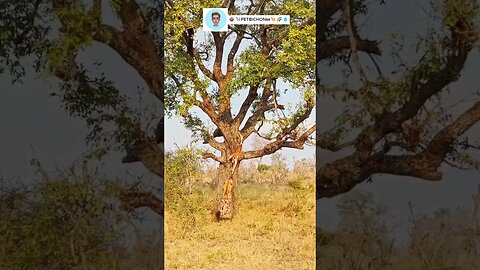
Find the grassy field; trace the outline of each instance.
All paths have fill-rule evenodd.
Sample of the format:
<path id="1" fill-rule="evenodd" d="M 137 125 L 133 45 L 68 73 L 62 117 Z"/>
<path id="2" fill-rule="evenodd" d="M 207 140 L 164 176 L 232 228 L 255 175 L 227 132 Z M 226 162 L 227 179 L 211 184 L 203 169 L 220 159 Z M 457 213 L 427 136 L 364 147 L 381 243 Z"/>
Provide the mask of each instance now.
<path id="1" fill-rule="evenodd" d="M 315 269 L 315 197 L 313 184 L 307 185 L 298 181 L 282 185 L 272 185 L 256 183 L 240 185 L 239 197 L 239 211 L 236 217 L 231 221 L 215 222 L 211 213 L 214 202 L 214 192 L 207 186 L 192 189 L 184 193 L 181 198 L 171 199 L 166 194 L 165 231 L 165 269 L 266 269 Z"/>

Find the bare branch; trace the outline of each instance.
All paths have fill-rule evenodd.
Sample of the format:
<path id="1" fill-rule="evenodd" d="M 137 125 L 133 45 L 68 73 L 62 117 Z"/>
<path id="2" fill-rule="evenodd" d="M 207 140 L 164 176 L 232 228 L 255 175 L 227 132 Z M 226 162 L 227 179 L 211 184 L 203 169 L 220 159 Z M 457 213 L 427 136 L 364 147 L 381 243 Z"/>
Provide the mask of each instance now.
<path id="1" fill-rule="evenodd" d="M 272 93 L 271 90 L 273 79 L 271 78 L 267 78 L 265 84 L 263 88 L 262 95 L 258 104 L 255 110 L 251 116 L 247 120 L 244 126 L 241 131 L 243 137 L 246 138 L 255 131 L 255 125 L 260 119 L 264 118 L 264 113 L 269 110 L 274 108 L 274 104 L 269 104 L 272 106 L 267 105 L 268 100 Z M 255 100 L 252 100 L 247 103 L 251 103 Z M 248 112 L 248 107 L 246 109 Z"/>
<path id="2" fill-rule="evenodd" d="M 244 126 L 241 130 L 241 133 L 244 138 L 246 138 L 252 134 L 255 130 L 255 124 L 257 123 L 264 118 L 264 114 L 268 111 L 275 109 L 275 105 L 276 104 L 272 103 L 270 104 L 261 106 L 257 107 L 257 108 L 253 114 L 249 117 Z"/>
<path id="3" fill-rule="evenodd" d="M 201 58 L 200 54 L 197 49 L 193 49 L 193 55 L 197 65 L 203 74 L 210 79 L 214 81 L 216 81 L 216 79 L 211 71 L 206 68 Z"/>
<path id="4" fill-rule="evenodd" d="M 341 51 L 351 49 L 351 42 L 349 36 L 341 36 L 324 42 L 319 44 L 316 48 L 317 52 L 317 61 L 320 61 L 329 57 Z M 362 39 L 358 37 L 355 37 L 355 42 L 357 51 L 365 52 L 365 53 L 377 55 L 381 55 L 381 53 L 378 42 L 376 41 Z"/>
<path id="5" fill-rule="evenodd" d="M 365 84 L 367 84 L 368 80 L 366 77 L 366 75 L 361 66 L 357 51 L 357 39 L 358 35 L 355 28 L 353 17 L 354 16 L 353 11 L 352 0 L 345 0 L 344 5 L 344 14 L 346 22 L 346 25 L 347 31 L 349 35 L 349 40 L 353 56 L 353 60 L 355 64 L 360 75 L 361 80 Z"/>
<path id="6" fill-rule="evenodd" d="M 154 37 L 146 20 L 143 16 L 139 6 L 136 1 L 122 0 L 119 11 L 119 16 L 123 25 L 124 31 L 120 32 L 112 27 L 108 26 L 102 25 L 102 31 L 96 32 L 94 39 L 107 45 L 113 49 L 142 76 L 148 85 L 151 93 L 155 95 L 159 100 L 163 101 L 164 95 L 164 65 L 156 46 Z"/>

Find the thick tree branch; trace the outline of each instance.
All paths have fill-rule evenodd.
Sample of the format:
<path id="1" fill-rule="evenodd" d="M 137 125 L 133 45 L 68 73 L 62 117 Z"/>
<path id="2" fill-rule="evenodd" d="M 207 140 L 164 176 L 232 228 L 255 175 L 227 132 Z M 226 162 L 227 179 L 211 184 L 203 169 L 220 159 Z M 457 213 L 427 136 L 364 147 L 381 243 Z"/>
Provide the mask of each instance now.
<path id="1" fill-rule="evenodd" d="M 154 37 L 151 32 L 147 21 L 143 18 L 141 10 L 136 1 L 122 0 L 118 13 L 123 25 L 123 31 L 120 31 L 109 25 L 101 24 L 101 14 L 98 14 L 99 10 L 99 2 L 95 2 L 90 12 L 94 12 L 97 18 L 97 24 L 93 29 L 85 28 L 83 33 L 69 33 L 70 28 L 69 25 L 72 21 L 62 15 L 62 11 L 74 8 L 69 2 L 61 0 L 52 0 L 52 5 L 55 13 L 62 24 L 61 30 L 66 34 L 82 35 L 87 36 L 93 33 L 93 39 L 107 45 L 117 52 L 120 56 L 138 72 L 146 82 L 152 92 L 159 100 L 163 101 L 164 79 L 164 66 L 156 46 Z"/>
<path id="2" fill-rule="evenodd" d="M 249 109 L 255 100 L 258 96 L 257 89 L 258 91 L 258 85 L 253 85 L 255 86 L 250 86 L 248 94 L 241 106 L 238 113 L 234 119 L 235 124 L 237 128 L 239 127 L 245 118 L 246 114 L 247 114 Z"/>
<path id="3" fill-rule="evenodd" d="M 337 37 L 326 41 L 322 43 L 316 47 L 317 53 L 317 61 L 320 61 L 338 53 L 342 51 L 351 49 L 351 42 L 349 36 L 343 36 Z M 381 51 L 379 45 L 377 41 L 362 39 L 356 36 L 355 38 L 356 47 L 357 51 L 365 52 L 365 53 L 377 55 L 381 55 Z"/>
<path id="4" fill-rule="evenodd" d="M 194 93 L 190 93 L 185 90 L 182 84 L 179 80 L 175 75 L 170 76 L 175 83 L 183 99 L 189 99 L 191 98 L 193 94 L 195 100 L 193 101 L 194 105 L 201 109 L 214 123 L 214 124 L 218 124 L 218 114 L 216 113 L 212 102 L 206 91 L 201 90 L 197 90 L 199 91 L 202 98 L 202 100 L 201 101 L 196 99 L 195 94 L 197 91 L 194 91 Z M 196 82 L 196 78 L 193 78 L 193 81 Z"/>
<path id="5" fill-rule="evenodd" d="M 226 162 L 220 157 L 219 157 L 212 153 L 208 152 L 203 152 L 202 155 L 203 158 L 207 159 L 209 158 L 218 162 L 221 163 Z"/>
<path id="6" fill-rule="evenodd" d="M 472 48 L 473 42 L 469 37 L 459 34 L 453 28 L 452 32 L 451 45 L 454 50 L 449 52 L 443 68 L 434 75 L 425 83 L 419 85 L 408 102 L 398 110 L 392 113 L 387 112 L 378 120 L 372 125 L 364 129 L 357 138 L 356 148 L 358 154 L 367 155 L 376 143 L 387 134 L 396 130 L 400 127 L 403 122 L 415 116 L 419 110 L 429 98 L 443 90 L 445 86 L 457 80 L 464 65 L 468 55 Z"/>
<path id="7" fill-rule="evenodd" d="M 306 141 L 310 135 L 314 133 L 316 129 L 316 125 L 314 125 L 311 127 L 296 139 L 297 140 L 290 141 L 283 139 L 277 139 L 273 142 L 266 144 L 262 149 L 244 152 L 241 159 L 250 159 L 257 158 L 274 153 L 282 148 L 286 148 L 303 149 Z"/>
<path id="8" fill-rule="evenodd" d="M 183 33 L 186 44 L 187 52 L 188 55 L 194 59 L 196 64 L 204 75 L 205 76 L 211 80 L 215 81 L 216 79 L 213 75 L 213 74 L 209 69 L 208 70 L 204 64 L 199 52 L 198 49 L 194 48 L 194 43 L 195 29 L 192 27 L 186 29 Z M 193 62 L 192 60 L 192 64 L 194 64 Z"/>
<path id="9" fill-rule="evenodd" d="M 476 102 L 472 107 L 457 118 L 454 122 L 447 126 L 438 133 L 436 135 L 427 146 L 423 153 L 431 157 L 439 157 L 443 159 L 446 155 L 451 149 L 452 145 L 457 138 L 464 133 L 480 120 L 480 102 Z M 441 162 L 437 160 L 439 166 Z"/>
<path id="10" fill-rule="evenodd" d="M 317 62 L 330 57 L 342 51 L 351 49 L 350 36 L 345 36 L 335 37 L 331 39 L 327 39 L 327 29 L 333 15 L 341 11 L 344 1 L 328 0 L 323 0 L 318 2 L 316 6 L 317 10 L 317 26 L 316 28 L 317 44 L 316 48 Z M 358 51 L 367 52 L 365 53 L 380 55 L 381 53 L 377 41 L 366 40 L 356 37 L 355 43 Z"/>
<path id="11" fill-rule="evenodd" d="M 232 120 L 231 107 L 231 95 L 229 90 L 227 87 L 228 82 L 226 76 L 221 69 L 223 58 L 224 50 L 226 35 L 223 35 L 218 32 L 212 32 L 214 40 L 216 50 L 212 74 L 213 72 L 214 81 L 217 82 L 219 89 L 219 100 L 222 100 L 218 104 L 218 113 L 222 119 L 228 122 Z"/>
<path id="12" fill-rule="evenodd" d="M 215 50 L 215 57 L 213 65 L 213 75 L 215 79 L 216 82 L 223 81 L 224 77 L 224 75 L 222 72 L 221 68 L 223 57 L 225 41 L 224 37 L 219 33 L 221 32 L 212 32 L 213 38 L 214 38 Z"/>
<path id="13" fill-rule="evenodd" d="M 244 38 L 244 31 L 236 31 L 236 38 L 228 55 L 227 60 L 227 69 L 226 78 L 229 79 L 233 76 L 234 70 L 234 59 L 238 51 L 239 47 L 241 43 Z M 240 27 L 241 30 L 245 30 L 247 25 L 243 25 L 245 26 Z"/>
<path id="14" fill-rule="evenodd" d="M 107 44 L 120 54 L 125 61 L 134 67 L 145 80 L 149 87 L 151 92 L 163 102 L 164 80 L 164 65 L 156 46 L 154 37 L 151 31 L 148 23 L 142 14 L 143 14 L 137 2 L 132 0 L 122 0 L 120 5 L 119 14 L 124 29 L 119 36 L 118 34 L 108 40 Z"/>
<path id="15" fill-rule="evenodd" d="M 147 169 L 163 179 L 164 173 L 164 161 L 163 152 L 158 145 L 155 139 L 148 138 L 144 133 L 142 137 L 137 139 L 135 143 L 131 145 L 126 145 L 125 147 L 127 154 L 122 160 L 123 163 L 131 163 L 140 161 Z"/>
<path id="16" fill-rule="evenodd" d="M 163 217 L 164 215 L 164 202 L 151 193 L 134 192 L 127 191 L 120 193 L 121 207 L 122 209 L 128 212 L 132 212 L 136 209 L 143 207 L 147 207 L 154 211 Z"/>
<path id="17" fill-rule="evenodd" d="M 387 173 L 412 176 L 428 180 L 441 180 L 441 174 L 438 170 L 446 155 L 450 152 L 453 141 L 480 119 L 480 105 L 476 104 L 467 112 L 463 114 L 453 123 L 437 134 L 427 147 L 417 154 L 400 156 L 385 155 L 387 151 L 374 152 L 374 146 L 388 134 L 397 131 L 403 122 L 415 116 L 428 99 L 439 93 L 448 85 L 457 80 L 474 43 L 479 38 L 471 35 L 473 25 L 459 21 L 451 30 L 451 34 L 447 48 L 449 48 L 442 67 L 425 82 L 414 85 L 411 97 L 401 108 L 393 112 L 386 112 L 372 125 L 365 128 L 356 139 L 355 146 L 356 150 L 353 154 L 324 165 L 317 174 L 317 198 L 330 197 L 346 192 L 376 173 Z"/>
<path id="18" fill-rule="evenodd" d="M 212 135 L 208 135 L 206 139 L 205 137 L 205 142 L 203 143 L 207 143 L 211 146 L 217 150 L 222 151 L 226 150 L 225 149 L 225 144 L 217 141 Z"/>
<path id="19" fill-rule="evenodd" d="M 394 155 L 384 155 L 383 152 L 372 155 L 367 160 L 361 161 L 353 155 L 351 155 L 324 166 L 317 175 L 317 198 L 328 197 L 332 197 L 349 191 L 357 184 L 362 182 L 375 173 L 383 173 L 415 177 L 426 180 L 435 181 L 441 180 L 442 174 L 438 170 L 450 151 L 455 140 L 469 129 L 480 120 L 480 102 L 478 102 L 461 115 L 452 123 L 437 133 L 424 150 L 418 154 L 398 156 Z"/>

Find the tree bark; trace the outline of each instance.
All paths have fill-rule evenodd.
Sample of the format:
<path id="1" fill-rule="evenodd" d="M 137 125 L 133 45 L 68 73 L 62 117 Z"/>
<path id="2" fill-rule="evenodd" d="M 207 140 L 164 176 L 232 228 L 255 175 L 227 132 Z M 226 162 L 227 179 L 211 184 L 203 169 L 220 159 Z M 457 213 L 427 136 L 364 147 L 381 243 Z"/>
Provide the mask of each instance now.
<path id="1" fill-rule="evenodd" d="M 230 162 L 228 161 L 220 163 L 218 170 L 217 180 L 216 195 L 216 205 L 215 216 L 217 220 L 221 220 L 232 219 L 236 213 L 237 208 L 238 186 L 238 166 L 238 162 L 235 167 L 235 162 Z"/>

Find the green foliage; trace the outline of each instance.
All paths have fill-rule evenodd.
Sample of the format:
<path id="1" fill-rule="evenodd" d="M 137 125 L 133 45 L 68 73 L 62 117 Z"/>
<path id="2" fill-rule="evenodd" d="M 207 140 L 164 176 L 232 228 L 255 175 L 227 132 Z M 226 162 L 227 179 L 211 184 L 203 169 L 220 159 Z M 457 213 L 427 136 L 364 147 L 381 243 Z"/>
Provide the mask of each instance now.
<path id="1" fill-rule="evenodd" d="M 20 81 L 21 77 L 25 75 L 25 67 L 21 61 L 23 57 L 32 55 L 39 59 L 45 54 L 45 50 L 50 45 L 46 35 L 51 31 L 51 18 L 49 14 L 48 1 L 12 0 L 0 1 L 0 73 L 7 71 L 11 74 L 14 82 Z M 34 20 L 36 12 L 45 16 L 42 20 Z M 35 62 L 36 69 L 43 66 L 40 62 Z"/>
<path id="2" fill-rule="evenodd" d="M 0 240 L 2 244 L 0 248 L 0 269 L 112 269 L 114 263 L 110 257 L 113 246 L 117 244 L 122 228 L 122 219 L 120 214 L 116 212 L 112 196 L 105 183 L 99 182 L 95 172 L 84 168 L 79 172 L 72 168 L 52 177 L 44 174 L 44 178 L 32 188 L 28 189 L 20 185 L 2 181 L 0 193 Z"/>
<path id="3" fill-rule="evenodd" d="M 313 84 L 309 83 L 315 79 L 315 63 L 314 59 L 315 45 L 315 12 L 310 1 L 282 1 L 278 4 L 267 8 L 264 14 L 286 14 L 290 15 L 292 21 L 290 26 L 273 26 L 268 35 L 269 40 L 274 44 L 278 44 L 272 55 L 266 57 L 261 54 L 262 47 L 257 44 L 252 46 L 241 52 L 237 63 L 235 76 L 233 84 L 234 93 L 248 85 L 257 85 L 262 82 L 265 78 L 279 78 L 291 83 L 293 88 L 313 88 Z M 260 34 L 257 28 L 251 27 L 258 39 Z"/>
<path id="4" fill-rule="evenodd" d="M 208 94 L 212 100 L 215 108 L 220 104 L 232 99 L 234 95 L 253 86 L 265 87 L 266 78 L 281 80 L 287 82 L 292 89 L 277 92 L 278 98 L 287 91 L 298 91 L 304 98 L 305 102 L 313 102 L 315 94 L 314 81 L 315 75 L 313 71 L 315 66 L 315 12 L 312 8 L 315 2 L 306 0 L 300 1 L 284 0 L 265 4 L 264 14 L 289 14 L 292 21 L 290 26 L 271 26 L 266 35 L 267 40 L 274 48 L 271 54 L 267 56 L 262 53 L 262 45 L 258 41 L 261 35 L 261 27 L 254 25 L 248 26 L 246 30 L 249 33 L 243 43 L 247 47 L 240 50 L 235 58 L 234 75 L 226 84 L 226 95 L 221 96 L 214 82 L 204 76 L 198 67 L 196 60 L 186 53 L 187 46 L 184 36 L 185 30 L 191 28 L 198 30 L 201 26 L 201 8 L 221 5 L 220 1 L 189 1 L 175 3 L 173 8 L 166 10 L 165 32 L 166 36 L 165 50 L 166 80 L 165 94 L 166 98 L 166 109 L 169 114 L 176 113 L 186 118 L 196 104 L 195 100 L 199 97 L 199 93 Z M 201 61 L 210 69 L 216 50 L 211 33 L 205 33 L 201 38 L 205 40 L 195 43 L 195 47 L 202 52 Z M 284 127 L 292 123 L 296 116 L 300 114 L 305 107 L 303 103 L 298 106 L 292 106 L 295 111 L 284 119 L 264 119 L 275 126 Z M 205 121 L 201 122 L 197 117 L 185 120 L 185 126 L 201 137 L 206 132 Z M 238 2 L 236 6 L 235 14 L 245 14 L 247 2 Z M 227 44 L 232 44 L 235 34 L 227 33 Z M 225 46 L 224 54 L 228 53 L 229 46 Z M 195 38 L 198 39 L 198 32 Z"/>
<path id="5" fill-rule="evenodd" d="M 170 221 L 175 223 L 175 226 L 186 234 L 188 231 L 193 230 L 197 223 L 198 216 L 202 214 L 203 210 L 211 205 L 206 206 L 207 202 L 203 199 L 203 195 L 194 190 L 194 186 L 200 179 L 204 160 L 200 157 L 200 152 L 192 147 L 180 148 L 172 152 L 165 153 L 165 202 L 166 208 L 170 213 L 174 213 L 180 220 Z"/>
<path id="6" fill-rule="evenodd" d="M 443 24 L 449 27 L 454 27 L 459 21 L 466 22 L 474 22 L 477 17 L 478 19 L 479 11 L 479 5 L 478 1 L 472 0 L 450 0 L 444 2 L 443 11 Z"/>
<path id="7" fill-rule="evenodd" d="M 179 148 L 172 152 L 165 152 L 165 176 L 166 182 L 171 182 L 180 181 L 179 184 L 183 183 L 190 177 L 197 177 L 201 171 L 203 164 L 204 160 L 201 158 L 199 150 L 192 147 L 188 147 L 184 148 Z M 171 179 L 170 181 L 167 179 Z"/>
<path id="8" fill-rule="evenodd" d="M 0 74 L 6 70 L 10 71 L 15 81 L 20 80 L 24 75 L 29 63 L 32 62 L 36 73 L 50 76 L 53 70 L 57 68 L 72 68 L 64 65 L 70 63 L 72 55 L 76 55 L 93 45 L 93 40 L 109 42 L 111 38 L 107 28 L 103 28 L 101 12 L 93 9 L 83 1 L 65 1 L 65 6 L 57 5 L 53 10 L 52 1 L 41 0 L 37 1 L 15 0 L 8 0 L 0 2 Z M 140 128 L 146 128 L 141 124 L 142 113 L 133 109 L 126 96 L 120 92 L 114 84 L 106 78 L 104 73 L 96 74 L 88 73 L 80 63 L 80 77 L 77 82 L 71 82 L 61 85 L 60 93 L 54 95 L 60 96 L 64 107 L 70 115 L 85 119 L 91 131 L 87 138 L 88 142 L 97 146 L 95 154 L 99 158 L 110 150 L 116 150 L 131 143 L 139 138 Z M 142 15 L 147 18 L 158 50 L 163 55 L 163 2 L 156 0 L 140 4 Z M 118 12 L 120 1 L 109 1 L 114 11 Z M 26 57 L 33 57 L 33 61 L 22 61 Z M 103 11 L 109 7 L 104 3 Z M 101 63 L 96 66 L 101 68 Z"/>
<path id="9" fill-rule="evenodd" d="M 348 131 L 347 128 L 343 127 L 339 126 L 341 127 L 333 128 L 320 134 L 318 134 L 317 141 L 317 145 L 321 146 L 328 149 L 333 148 L 337 145 L 344 139 L 345 135 Z"/>
<path id="10" fill-rule="evenodd" d="M 345 75 L 345 82 L 341 85 L 330 87 L 323 84 L 318 86 L 318 93 L 329 95 L 343 103 L 342 111 L 335 117 L 334 127 L 317 135 L 319 145 L 328 148 L 333 148 L 344 143 L 346 138 L 350 138 L 360 130 L 374 123 L 387 113 L 396 111 L 404 106 L 427 82 L 435 80 L 441 70 L 445 69 L 448 57 L 457 54 L 457 45 L 447 45 L 451 40 L 451 31 L 457 27 L 454 31 L 458 34 L 476 36 L 476 33 L 463 33 L 464 25 L 478 24 L 478 1 L 448 1 L 430 2 L 434 8 L 427 33 L 423 35 L 417 35 L 415 39 L 407 42 L 402 33 L 391 33 L 391 40 L 392 45 L 391 58 L 396 65 L 390 70 L 393 76 L 388 76 L 381 66 L 377 66 L 382 72 L 375 78 L 373 72 L 367 72 L 368 82 L 351 82 L 352 73 L 351 63 L 346 62 Z M 447 87 L 431 97 L 411 120 L 426 123 L 425 131 L 421 136 L 426 138 L 437 132 L 445 125 L 436 125 L 436 123 L 444 124 L 448 121 L 439 120 L 446 115 L 440 100 L 442 94 L 449 91 Z M 366 16 L 378 3 L 372 3 L 367 5 L 366 1 L 355 1 L 359 5 L 354 12 L 356 25 L 361 25 Z M 345 27 L 340 20 L 337 25 L 333 22 L 328 26 L 331 31 L 329 37 L 344 35 L 341 31 Z M 403 55 L 411 55 L 408 51 L 413 47 L 419 59 L 408 58 Z M 362 67 L 366 70 L 372 66 L 362 63 Z M 466 159 L 458 157 L 457 161 L 464 160 L 469 163 Z"/>
<path id="11" fill-rule="evenodd" d="M 111 149 L 118 150 L 140 138 L 142 130 L 141 121 L 141 112 L 133 108 L 128 102 L 130 99 L 116 88 L 113 82 L 105 78 L 104 74 L 92 78 L 88 75 L 86 70 L 82 70 L 78 82 L 69 82 L 63 84 L 58 94 L 51 94 L 59 97 L 63 104 L 66 111 L 72 116 L 85 119 L 88 126 L 91 130 L 87 137 L 87 142 L 92 144 L 99 149 L 96 153 L 99 158 L 108 151 L 101 151 Z"/>
<path id="12" fill-rule="evenodd" d="M 270 166 L 266 164 L 259 164 L 257 167 L 257 169 L 259 172 L 264 171 L 270 169 Z"/>
<path id="13" fill-rule="evenodd" d="M 94 37 L 101 35 L 108 39 L 109 37 L 107 32 L 102 32 L 100 21 L 99 14 L 87 10 L 83 1 L 77 1 L 71 6 L 70 6 L 56 10 L 56 16 L 62 23 L 64 28 L 59 40 L 53 43 L 51 47 L 48 50 L 48 58 L 53 68 L 62 67 L 64 61 L 70 53 L 79 51 L 92 44 Z"/>
<path id="14" fill-rule="evenodd" d="M 231 90 L 232 94 L 243 89 L 248 85 L 260 85 L 263 81 L 265 77 L 269 77 L 277 75 L 275 73 L 278 69 L 274 63 L 260 54 L 260 49 L 258 48 L 251 47 L 246 49 L 239 55 L 236 66 L 237 70 L 235 77 L 231 83 Z"/>

